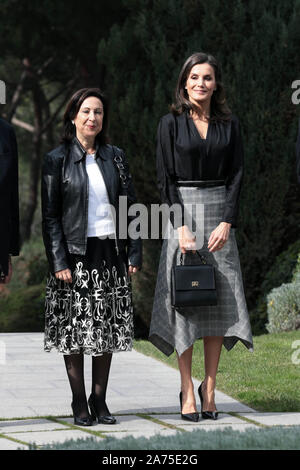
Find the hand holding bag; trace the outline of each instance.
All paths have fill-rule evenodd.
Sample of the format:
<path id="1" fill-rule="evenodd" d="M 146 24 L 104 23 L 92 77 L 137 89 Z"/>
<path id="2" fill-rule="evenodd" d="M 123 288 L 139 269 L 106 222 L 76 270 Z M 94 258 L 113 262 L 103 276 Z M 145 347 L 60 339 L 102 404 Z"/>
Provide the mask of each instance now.
<path id="1" fill-rule="evenodd" d="M 207 263 L 205 257 L 196 251 L 201 260 L 201 264 L 195 265 L 183 265 L 183 255 L 181 252 L 180 261 L 180 265 L 176 265 L 172 267 L 171 278 L 171 303 L 173 307 L 183 307 L 202 306 L 217 305 L 217 294 L 215 276 L 215 269 L 213 265 Z"/>

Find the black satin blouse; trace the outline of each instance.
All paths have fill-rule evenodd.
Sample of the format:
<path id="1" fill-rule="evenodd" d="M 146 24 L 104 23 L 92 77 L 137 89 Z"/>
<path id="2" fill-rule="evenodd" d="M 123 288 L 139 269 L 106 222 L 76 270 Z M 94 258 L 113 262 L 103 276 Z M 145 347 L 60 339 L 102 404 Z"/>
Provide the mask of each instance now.
<path id="1" fill-rule="evenodd" d="M 226 201 L 222 221 L 231 223 L 233 228 L 237 226 L 238 205 L 243 175 L 243 147 L 240 126 L 238 118 L 232 114 L 230 121 L 226 123 L 220 122 L 209 122 L 206 139 L 202 139 L 192 118 L 185 112 L 177 116 L 170 113 L 164 116 L 160 120 L 157 133 L 156 148 L 157 179 L 162 201 L 170 206 L 175 203 L 183 205 L 176 185 L 176 181 L 221 180 L 225 180 L 226 190 Z M 174 225 L 174 220 L 170 219 L 176 229 L 178 225 Z"/>

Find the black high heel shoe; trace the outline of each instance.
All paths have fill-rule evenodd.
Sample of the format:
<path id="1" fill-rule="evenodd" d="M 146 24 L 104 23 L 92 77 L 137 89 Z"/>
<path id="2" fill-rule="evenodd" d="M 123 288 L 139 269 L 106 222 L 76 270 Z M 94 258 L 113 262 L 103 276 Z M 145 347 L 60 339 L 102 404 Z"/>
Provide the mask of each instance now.
<path id="1" fill-rule="evenodd" d="M 94 423 L 93 422 L 91 415 L 89 415 L 86 417 L 84 417 L 82 418 L 75 415 L 73 403 L 72 401 L 71 406 L 73 412 L 74 422 L 75 425 L 84 426 L 90 426 Z"/>
<path id="2" fill-rule="evenodd" d="M 201 414 L 203 419 L 208 419 L 217 420 L 218 416 L 218 411 L 203 411 L 203 402 L 202 387 L 203 381 L 198 388 L 198 393 L 200 398 L 201 404 Z"/>
<path id="3" fill-rule="evenodd" d="M 180 392 L 179 396 L 181 411 L 181 418 L 188 421 L 197 422 L 199 421 L 199 414 L 200 413 L 196 412 L 185 414 L 182 413 L 182 392 Z"/>
<path id="4" fill-rule="evenodd" d="M 108 411 L 109 414 L 105 415 L 98 415 L 97 412 L 94 401 L 93 400 L 93 395 L 91 394 L 88 400 L 88 403 L 90 408 L 92 419 L 100 424 L 110 424 L 108 425 L 116 424 L 116 418 L 110 414 L 110 412 Z"/>

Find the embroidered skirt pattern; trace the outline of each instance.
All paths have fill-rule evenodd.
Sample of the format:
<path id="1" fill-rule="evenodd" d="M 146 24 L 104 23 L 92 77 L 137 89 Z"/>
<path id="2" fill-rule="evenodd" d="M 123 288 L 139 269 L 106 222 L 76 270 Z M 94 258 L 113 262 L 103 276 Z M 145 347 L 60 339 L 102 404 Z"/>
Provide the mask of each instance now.
<path id="1" fill-rule="evenodd" d="M 131 289 L 131 282 L 127 272 L 127 262 L 126 253 L 116 254 L 114 240 L 108 238 L 102 239 L 93 236 L 87 240 L 87 251 L 85 256 L 69 255 L 72 278 L 71 284 L 56 279 L 55 275 L 50 273 L 47 280 L 45 306 L 45 324 L 44 349 L 48 352 L 55 348 L 62 354 L 73 354 L 82 353 L 96 356 L 107 352 L 130 351 L 132 347 L 133 333 L 133 313 Z"/>
<path id="2" fill-rule="evenodd" d="M 171 269 L 174 264 L 179 264 L 180 252 L 177 234 L 169 221 L 167 228 L 169 235 L 164 239 L 160 259 L 150 327 L 149 340 L 168 357 L 175 349 L 180 355 L 198 339 L 208 336 L 224 336 L 223 344 L 228 351 L 240 340 L 249 350 L 253 350 L 252 334 L 244 292 L 238 249 L 235 236 L 235 228 L 231 228 L 229 238 L 222 249 L 214 252 L 208 252 L 208 240 L 211 233 L 222 220 L 225 205 L 226 191 L 225 185 L 211 188 L 183 187 L 178 188 L 181 197 L 185 207 L 189 207 L 191 227 L 196 233 L 197 248 L 209 264 L 213 264 L 215 268 L 218 305 L 214 306 L 190 307 L 183 309 L 172 308 L 171 301 Z M 184 264 L 199 264 L 199 256 L 189 251 L 184 257 Z M 200 216 L 194 217 L 196 206 L 201 207 Z"/>

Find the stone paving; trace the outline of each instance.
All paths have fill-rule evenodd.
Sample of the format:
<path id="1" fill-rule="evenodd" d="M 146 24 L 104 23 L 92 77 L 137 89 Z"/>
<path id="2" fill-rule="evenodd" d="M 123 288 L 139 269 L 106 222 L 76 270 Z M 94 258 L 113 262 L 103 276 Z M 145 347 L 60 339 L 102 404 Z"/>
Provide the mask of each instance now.
<path id="1" fill-rule="evenodd" d="M 300 413 L 260 413 L 242 404 L 221 392 L 216 391 L 216 402 L 220 413 L 218 421 L 201 420 L 197 423 L 191 424 L 181 419 L 180 415 L 178 394 L 180 389 L 180 380 L 178 371 L 156 360 L 135 351 L 128 353 L 117 353 L 113 357 L 107 395 L 110 411 L 117 417 L 117 424 L 113 426 L 97 424 L 87 428 L 74 425 L 70 407 L 71 393 L 62 356 L 56 352 L 47 353 L 43 352 L 43 333 L 12 333 L 0 335 L 0 450 L 28 449 L 33 442 L 41 448 L 47 444 L 91 436 L 91 432 L 97 440 L 101 441 L 110 435 L 119 438 L 129 435 L 149 437 L 156 434 L 165 435 L 175 434 L 179 431 L 190 431 L 201 428 L 205 430 L 230 428 L 242 431 L 263 426 L 290 425 L 300 425 Z M 85 365 L 86 391 L 88 396 L 91 386 L 91 358 L 86 356 Z M 195 390 L 199 386 L 200 382 L 194 379 Z"/>

